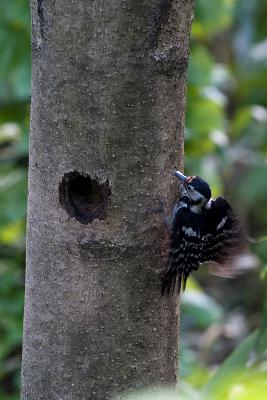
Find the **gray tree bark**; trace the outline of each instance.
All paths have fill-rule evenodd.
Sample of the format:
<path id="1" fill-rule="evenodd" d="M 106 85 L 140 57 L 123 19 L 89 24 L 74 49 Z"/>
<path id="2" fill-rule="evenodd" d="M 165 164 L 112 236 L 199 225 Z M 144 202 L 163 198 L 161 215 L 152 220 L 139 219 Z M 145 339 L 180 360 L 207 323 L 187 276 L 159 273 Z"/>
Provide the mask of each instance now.
<path id="1" fill-rule="evenodd" d="M 157 384 L 175 384 L 177 368 L 178 314 L 176 298 L 162 298 L 160 292 L 160 274 L 165 267 L 167 245 L 164 234 L 164 225 L 160 216 L 146 211 L 159 206 L 158 197 L 171 206 L 176 190 L 169 171 L 173 167 L 182 167 L 186 77 L 188 59 L 190 30 L 193 11 L 193 0 L 31 0 L 32 20 L 32 95 L 27 242 L 27 263 L 22 378 L 22 399 L 32 400 L 43 399 L 51 400 L 108 399 L 124 390 Z"/>

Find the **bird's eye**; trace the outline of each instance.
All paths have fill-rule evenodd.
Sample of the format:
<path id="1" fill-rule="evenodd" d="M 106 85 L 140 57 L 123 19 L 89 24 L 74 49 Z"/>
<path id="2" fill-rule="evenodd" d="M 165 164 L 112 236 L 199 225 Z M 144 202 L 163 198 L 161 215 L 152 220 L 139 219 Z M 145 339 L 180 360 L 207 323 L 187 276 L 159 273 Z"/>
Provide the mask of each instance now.
<path id="1" fill-rule="evenodd" d="M 193 187 L 190 185 L 188 185 L 188 189 L 191 190 L 193 190 Z"/>

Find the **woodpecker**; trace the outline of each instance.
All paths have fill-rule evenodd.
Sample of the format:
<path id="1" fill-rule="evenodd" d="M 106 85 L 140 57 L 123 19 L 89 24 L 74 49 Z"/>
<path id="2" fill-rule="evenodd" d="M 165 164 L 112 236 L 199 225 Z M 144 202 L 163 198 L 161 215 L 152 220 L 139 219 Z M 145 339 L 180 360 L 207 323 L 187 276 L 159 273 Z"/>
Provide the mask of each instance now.
<path id="1" fill-rule="evenodd" d="M 242 237 L 241 230 L 238 218 L 225 198 L 221 197 L 214 199 L 211 196 L 211 189 L 207 182 L 198 176 L 186 176 L 178 171 L 173 171 L 174 176 L 178 177 L 180 196 L 174 207 L 170 217 L 167 222 L 169 230 L 170 240 L 170 247 L 167 271 L 162 282 L 162 296 L 166 291 L 169 295 L 171 288 L 174 292 L 176 286 L 178 294 L 180 293 L 181 287 L 185 290 L 187 278 L 191 272 L 198 269 L 200 264 L 207 262 L 213 262 L 221 264 L 225 264 L 234 254 L 240 246 L 242 241 Z"/>

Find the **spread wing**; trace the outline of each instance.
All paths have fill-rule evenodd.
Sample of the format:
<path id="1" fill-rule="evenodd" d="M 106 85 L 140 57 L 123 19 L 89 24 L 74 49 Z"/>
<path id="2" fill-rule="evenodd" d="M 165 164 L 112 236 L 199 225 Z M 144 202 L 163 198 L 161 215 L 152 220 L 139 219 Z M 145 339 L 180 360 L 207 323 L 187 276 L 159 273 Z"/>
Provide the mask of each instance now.
<path id="1" fill-rule="evenodd" d="M 162 296 L 166 292 L 169 294 L 172 287 L 174 292 L 176 285 L 179 294 L 182 285 L 184 290 L 185 288 L 187 279 L 191 271 L 198 269 L 201 258 L 203 244 L 201 228 L 203 225 L 203 217 L 190 211 L 190 209 L 182 206 L 180 209 L 176 209 L 172 221 L 170 239 L 171 239 L 168 266 L 167 272 L 162 282 Z"/>
<path id="2" fill-rule="evenodd" d="M 222 197 L 218 197 L 216 200 L 211 199 L 207 205 L 204 214 L 206 222 L 206 227 L 207 231 L 203 238 L 202 258 L 201 262 L 210 261 L 216 262 L 220 264 L 223 264 L 229 260 L 238 250 L 243 245 L 243 240 L 239 221 L 237 216 L 232 209 L 227 200 Z"/>

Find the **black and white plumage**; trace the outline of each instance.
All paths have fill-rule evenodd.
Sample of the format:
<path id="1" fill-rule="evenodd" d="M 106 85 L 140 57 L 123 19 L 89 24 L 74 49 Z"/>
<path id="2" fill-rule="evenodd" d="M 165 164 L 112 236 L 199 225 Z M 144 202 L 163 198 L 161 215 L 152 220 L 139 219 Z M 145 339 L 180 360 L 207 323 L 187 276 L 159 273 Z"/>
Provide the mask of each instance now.
<path id="1" fill-rule="evenodd" d="M 180 188 L 181 196 L 174 208 L 171 216 L 168 222 L 170 234 L 170 251 L 167 271 L 162 283 L 162 295 L 166 292 L 170 293 L 171 288 L 180 292 L 181 286 L 185 289 L 187 279 L 189 275 L 193 270 L 197 270 L 200 264 L 208 261 L 223 264 L 229 260 L 242 244 L 241 231 L 238 219 L 231 207 L 225 198 L 221 197 L 214 199 L 211 198 L 211 190 L 208 184 L 204 180 L 197 176 L 193 176 L 187 177 L 178 171 L 174 171 L 174 175 L 181 181 Z"/>

